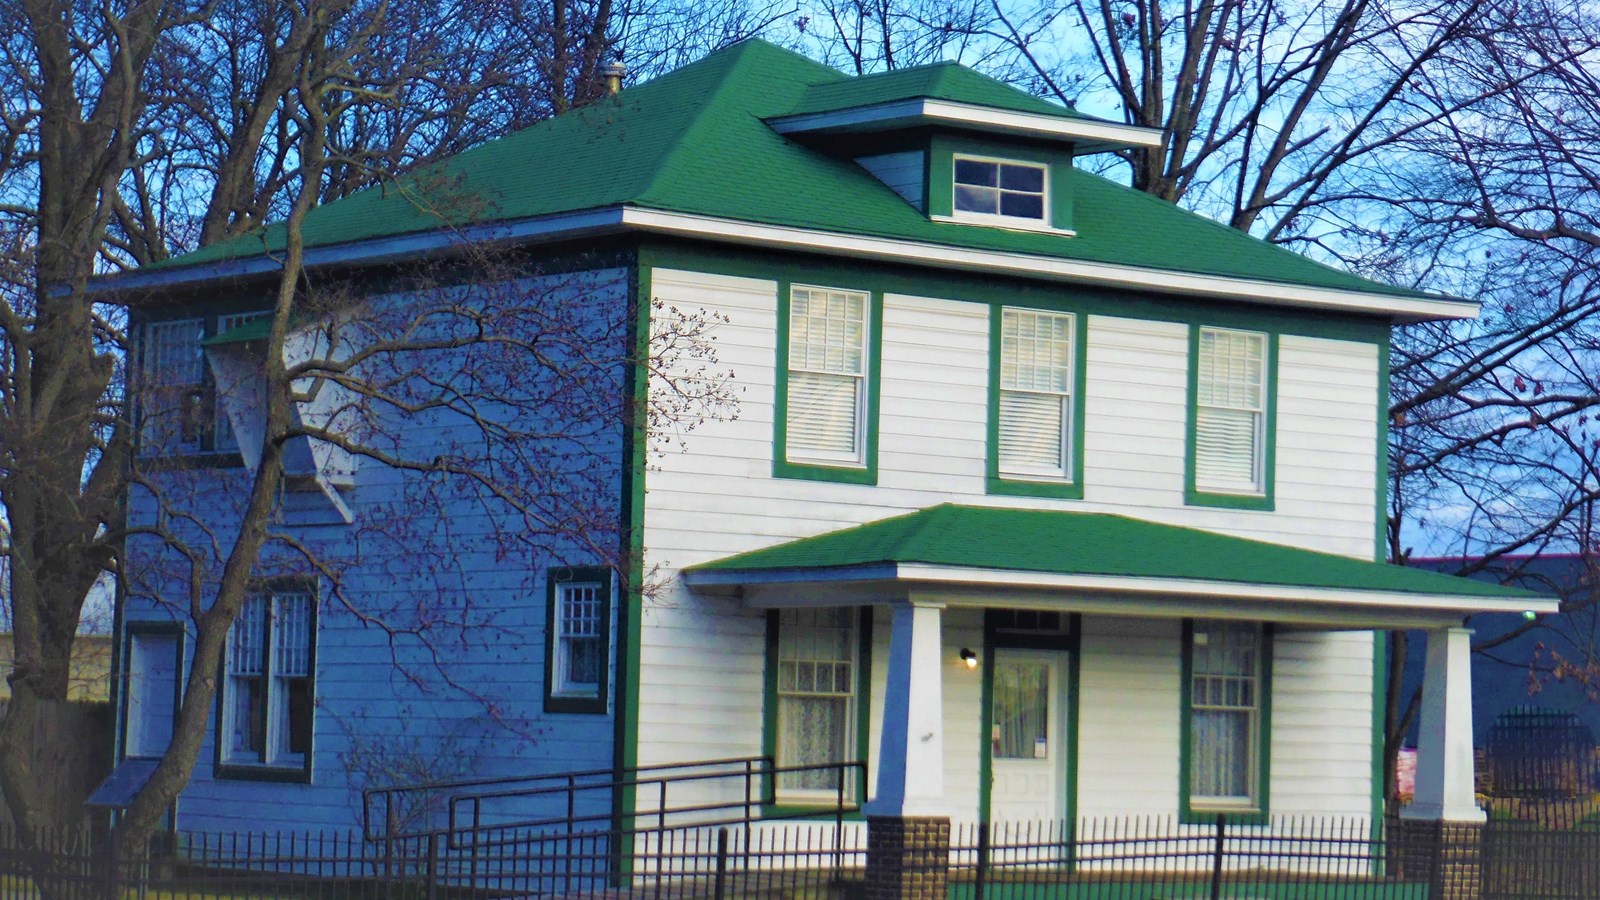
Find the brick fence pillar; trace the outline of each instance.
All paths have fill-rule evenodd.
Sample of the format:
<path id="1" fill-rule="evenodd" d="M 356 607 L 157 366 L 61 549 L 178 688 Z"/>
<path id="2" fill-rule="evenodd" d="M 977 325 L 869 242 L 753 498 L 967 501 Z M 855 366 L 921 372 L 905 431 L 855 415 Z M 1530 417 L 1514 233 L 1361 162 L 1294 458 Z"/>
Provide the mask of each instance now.
<path id="1" fill-rule="evenodd" d="M 866 865 L 865 900 L 946 900 L 950 841 L 950 820 L 944 817 L 882 816 L 868 815 L 868 845 Z"/>
<path id="2" fill-rule="evenodd" d="M 1439 824 L 1439 855 L 1436 879 L 1439 889 L 1435 896 L 1442 900 L 1480 900 L 1483 885 L 1482 856 L 1483 825 L 1475 823 L 1444 822 Z"/>
<path id="3" fill-rule="evenodd" d="M 1480 900 L 1483 890 L 1482 850 L 1484 826 L 1480 824 L 1399 819 L 1392 819 L 1388 822 L 1390 874 L 1405 880 L 1414 880 L 1426 875 L 1432 882 L 1431 896 L 1437 900 Z"/>

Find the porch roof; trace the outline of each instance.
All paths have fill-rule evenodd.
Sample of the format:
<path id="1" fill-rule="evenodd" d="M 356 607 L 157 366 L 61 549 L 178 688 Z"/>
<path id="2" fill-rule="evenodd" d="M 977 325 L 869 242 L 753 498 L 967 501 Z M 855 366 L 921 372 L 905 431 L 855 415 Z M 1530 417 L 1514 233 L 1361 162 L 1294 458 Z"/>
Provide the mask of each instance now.
<path id="1" fill-rule="evenodd" d="M 1528 590 L 1111 514 L 943 504 L 914 512 L 687 567 L 683 578 L 696 588 L 830 582 L 989 584 L 1018 588 L 1071 589 L 1199 597 L 1276 599 L 1467 612 L 1497 610 L 1557 612 L 1558 600 Z"/>

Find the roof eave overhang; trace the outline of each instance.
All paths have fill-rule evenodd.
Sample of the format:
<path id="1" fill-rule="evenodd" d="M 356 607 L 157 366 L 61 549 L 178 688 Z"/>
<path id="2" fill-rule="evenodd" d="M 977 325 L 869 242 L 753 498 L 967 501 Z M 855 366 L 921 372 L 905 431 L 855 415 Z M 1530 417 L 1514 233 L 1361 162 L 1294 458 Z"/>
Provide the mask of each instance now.
<path id="1" fill-rule="evenodd" d="M 766 224 L 632 207 L 624 215 L 625 224 L 642 230 L 772 248 L 814 252 L 822 250 L 853 257 L 1080 284 L 1226 299 L 1251 304 L 1295 307 L 1383 316 L 1397 322 L 1477 318 L 1478 304 L 1468 301 L 1316 287 L 1255 279 L 1153 269 L 1048 256 L 966 248 L 957 246 Z"/>
<path id="2" fill-rule="evenodd" d="M 1370 627 L 1411 627 L 1459 620 L 1462 616 L 1484 612 L 1558 613 L 1558 599 L 1533 595 L 1493 596 L 1379 590 L 1156 577 L 1053 573 L 946 566 L 918 563 L 881 562 L 862 565 L 784 569 L 688 570 L 681 575 L 689 588 L 706 593 L 740 593 L 751 606 L 838 605 L 841 592 L 862 599 L 940 598 L 955 605 L 996 606 L 1037 605 L 1068 609 L 1138 615 L 1177 615 L 1225 612 L 1257 614 L 1266 619 Z M 826 584 L 828 593 L 814 590 Z"/>
<path id="3" fill-rule="evenodd" d="M 1400 322 L 1477 317 L 1477 304 L 1466 301 L 1314 287 L 1254 279 L 1172 271 L 802 228 L 622 205 L 591 210 L 310 248 L 305 252 L 305 266 L 313 268 L 380 264 L 456 252 L 480 244 L 569 240 L 635 231 L 802 252 L 823 251 L 856 258 L 1105 287 L 1231 300 L 1254 305 L 1283 306 L 1381 316 Z M 281 270 L 281 258 L 265 254 L 248 258 L 125 273 L 91 282 L 91 293 L 129 297 L 192 288 L 216 282 L 233 282 L 269 276 Z"/>
<path id="4" fill-rule="evenodd" d="M 777 117 L 766 121 L 779 134 L 794 135 L 886 132 L 919 127 L 947 127 L 1029 139 L 1072 143 L 1077 152 L 1084 153 L 1159 146 L 1163 138 L 1160 130 L 1109 122 L 1023 112 L 928 98 L 915 98 L 863 106 Z"/>

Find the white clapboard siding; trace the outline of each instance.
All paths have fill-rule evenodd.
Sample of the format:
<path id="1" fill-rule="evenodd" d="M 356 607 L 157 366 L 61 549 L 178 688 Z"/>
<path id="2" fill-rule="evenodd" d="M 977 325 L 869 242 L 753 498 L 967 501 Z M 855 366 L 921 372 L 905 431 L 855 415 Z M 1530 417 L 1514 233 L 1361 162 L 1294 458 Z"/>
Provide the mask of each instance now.
<path id="1" fill-rule="evenodd" d="M 703 423 L 685 437 L 686 449 L 655 456 L 646 478 L 645 563 L 662 584 L 645 618 L 639 739 L 641 764 L 760 752 L 764 616 L 733 601 L 692 596 L 672 575 L 682 567 L 948 502 L 1104 511 L 1365 558 L 1372 554 L 1375 509 L 1377 357 L 1374 345 L 1285 335 L 1280 342 L 1276 512 L 1184 507 L 1183 488 L 1188 352 L 1187 324 L 1096 315 L 1088 320 L 1085 458 L 1086 499 L 1070 501 L 989 496 L 984 488 L 990 311 L 980 304 L 893 294 L 884 297 L 878 485 L 870 486 L 771 477 L 777 285 L 772 281 L 657 269 L 650 275 L 657 300 L 725 315 L 715 332 L 720 364 L 732 370 L 741 393 L 737 419 Z M 1080 814 L 1176 812 L 1180 622 L 1088 617 L 1084 627 Z M 968 610 L 945 611 L 947 788 L 961 811 L 976 798 L 978 698 L 956 656 L 960 648 L 981 642 L 981 619 Z M 1314 809 L 1366 809 L 1369 719 L 1342 741 L 1323 741 L 1339 751 L 1331 797 L 1309 783 L 1274 783 L 1274 796 Z M 1287 660 L 1303 649 L 1309 666 L 1337 665 L 1330 675 L 1354 696 L 1370 689 L 1370 653 L 1336 635 L 1324 647 L 1313 636 L 1285 638 Z M 1321 699 L 1296 694 L 1296 674 L 1285 670 L 1283 746 L 1324 739 L 1307 730 Z M 875 715 L 880 708 L 888 616 L 879 614 L 873 667 Z M 747 717 L 730 717 L 722 696 L 749 704 Z M 672 675 L 652 676 L 655 666 L 671 667 Z M 1286 762 L 1283 777 L 1293 780 L 1295 765 Z"/>
<path id="2" fill-rule="evenodd" d="M 924 189 L 924 154 L 920 151 L 907 151 L 856 158 L 856 162 L 918 209 L 922 209 Z"/>

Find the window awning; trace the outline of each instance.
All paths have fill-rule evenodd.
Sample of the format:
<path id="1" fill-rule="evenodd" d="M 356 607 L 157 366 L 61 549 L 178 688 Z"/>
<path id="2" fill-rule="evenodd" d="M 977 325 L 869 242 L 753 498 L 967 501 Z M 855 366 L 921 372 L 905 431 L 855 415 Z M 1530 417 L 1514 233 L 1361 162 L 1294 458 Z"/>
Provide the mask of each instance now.
<path id="1" fill-rule="evenodd" d="M 990 606 L 1026 594 L 1095 596 L 1127 603 L 1130 597 L 1187 608 L 1271 605 L 1286 610 L 1296 604 L 1325 611 L 1356 609 L 1421 612 L 1430 615 L 1499 611 L 1558 612 L 1558 599 L 1522 589 L 1111 514 L 943 505 L 685 568 L 684 582 L 700 591 L 743 589 L 748 599 L 766 588 L 766 605 L 794 605 L 823 585 L 861 587 L 864 597 L 895 590 L 937 595 L 997 591 L 1004 595 Z"/>

